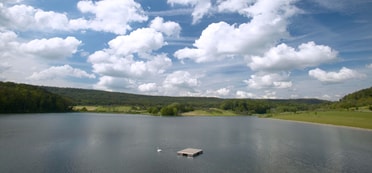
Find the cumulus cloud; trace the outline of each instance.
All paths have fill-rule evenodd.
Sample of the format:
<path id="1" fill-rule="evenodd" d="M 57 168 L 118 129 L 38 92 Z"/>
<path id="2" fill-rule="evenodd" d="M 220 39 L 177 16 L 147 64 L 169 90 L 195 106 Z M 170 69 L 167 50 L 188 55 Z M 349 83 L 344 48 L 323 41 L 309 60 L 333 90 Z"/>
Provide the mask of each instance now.
<path id="1" fill-rule="evenodd" d="M 164 19 L 160 17 L 156 17 L 155 19 L 151 21 L 150 28 L 156 29 L 155 30 L 163 33 L 168 36 L 180 37 L 179 36 L 179 35 L 181 31 L 181 27 L 178 23 L 170 21 L 164 22 Z"/>
<path id="2" fill-rule="evenodd" d="M 176 71 L 168 75 L 164 81 L 164 86 L 167 88 L 176 87 L 174 86 L 183 88 L 186 87 L 194 87 L 198 85 L 198 79 L 194 76 L 189 73 L 190 72 L 184 71 Z"/>
<path id="3" fill-rule="evenodd" d="M 91 78 L 91 79 L 95 78 L 95 75 L 94 74 L 90 74 L 83 70 L 74 68 L 69 65 L 64 65 L 62 66 L 53 66 L 45 70 L 38 72 L 33 73 L 29 78 L 29 79 L 34 80 L 42 80 L 60 78 L 70 77 L 81 78 Z"/>
<path id="4" fill-rule="evenodd" d="M 36 56 L 42 57 L 50 59 L 58 59 L 68 57 L 77 52 L 77 48 L 82 42 L 78 40 L 74 37 L 68 37 L 64 39 L 57 37 L 54 38 L 46 39 L 37 39 L 20 45 L 20 50 L 32 54 Z"/>
<path id="5" fill-rule="evenodd" d="M 101 76 L 99 79 L 98 83 L 93 86 L 93 88 L 100 90 L 113 91 L 124 91 L 127 89 L 131 89 L 136 88 L 137 85 L 135 81 L 127 78 L 121 78 L 109 76 Z"/>
<path id="6" fill-rule="evenodd" d="M 276 93 L 277 94 L 275 91 L 266 90 L 265 93 L 261 98 L 266 99 L 277 99 Z"/>
<path id="7" fill-rule="evenodd" d="M 272 73 L 268 74 L 257 74 L 251 75 L 251 78 L 243 82 L 247 83 L 248 87 L 256 89 L 269 88 L 288 88 L 292 87 L 292 83 L 291 81 L 287 81 L 289 77 L 289 74 L 283 74 Z"/>
<path id="8" fill-rule="evenodd" d="M 146 84 L 142 84 L 138 86 L 138 90 L 141 92 L 152 92 L 157 91 L 158 87 L 156 83 L 144 83 Z"/>
<path id="9" fill-rule="evenodd" d="M 11 31 L 7 31 L 1 32 L 1 29 L 0 32 L 0 55 L 2 55 L 9 54 L 12 50 L 17 48 L 19 46 L 19 42 L 17 40 L 18 37 L 17 34 Z"/>
<path id="10" fill-rule="evenodd" d="M 229 88 L 219 88 L 221 89 L 213 90 L 207 90 L 206 92 L 207 96 L 218 97 L 225 97 L 229 95 L 231 91 Z"/>
<path id="11" fill-rule="evenodd" d="M 69 30 L 69 21 L 68 17 L 64 14 L 51 11 L 46 11 L 39 9 L 37 9 L 31 6 L 25 5 L 14 5 L 9 7 L 5 4 L 0 3 L 0 18 L 2 19 L 0 23 L 5 27 L 17 30 L 45 30 L 45 31 L 50 29 L 55 30 Z"/>
<path id="12" fill-rule="evenodd" d="M 257 56 L 253 56 L 250 63 L 248 65 L 252 70 L 271 71 L 279 71 L 286 70 L 299 69 L 316 66 L 323 63 L 329 62 L 337 58 L 337 51 L 331 49 L 330 47 L 322 45 L 317 45 L 313 42 L 304 43 L 299 45 L 297 50 L 291 47 L 290 47 L 283 43 L 277 46 L 272 48 L 267 52 L 265 53 L 263 57 Z"/>
<path id="13" fill-rule="evenodd" d="M 158 32 L 151 28 L 143 28 L 134 31 L 128 35 L 118 36 L 112 40 L 108 44 L 109 48 L 98 51 L 89 56 L 88 61 L 92 63 L 94 71 L 97 73 L 104 75 L 120 77 L 141 77 L 152 74 L 156 74 L 163 73 L 172 63 L 170 59 L 166 54 L 161 54 L 153 56 L 142 56 L 140 55 L 150 53 L 154 50 L 161 48 L 165 44 L 162 33 Z M 142 60 L 136 59 L 134 53 L 138 54 Z"/>
<path id="14" fill-rule="evenodd" d="M 225 88 L 221 88 L 217 90 L 216 93 L 221 96 L 226 96 L 230 93 L 230 89 Z"/>
<path id="15" fill-rule="evenodd" d="M 102 0 L 100 1 L 79 1 L 77 5 L 78 9 L 83 13 L 88 13 L 94 14 L 94 18 L 90 19 L 86 19 L 82 18 L 71 20 L 70 24 L 72 28 L 81 29 L 92 29 L 97 31 L 101 31 L 110 32 L 118 34 L 125 34 L 127 30 L 131 29 L 129 23 L 134 22 L 140 22 L 147 21 L 148 17 L 145 15 L 141 5 L 133 0 Z"/>
<path id="16" fill-rule="evenodd" d="M 372 62 L 371 64 L 367 64 L 366 67 L 370 69 L 372 69 Z"/>
<path id="17" fill-rule="evenodd" d="M 159 32 L 152 28 L 140 28 L 127 35 L 118 36 L 108 43 L 109 47 L 95 52 L 88 57 L 88 62 L 92 63 L 93 71 L 103 76 L 97 84 L 97 88 L 101 88 L 107 90 L 117 86 L 118 81 L 131 81 L 131 89 L 146 90 L 150 86 L 144 85 L 138 88 L 136 81 L 150 78 L 164 73 L 166 69 L 172 65 L 171 59 L 165 54 L 153 54 L 153 51 L 158 49 L 165 45 L 164 39 L 162 33 Z"/>
<path id="18" fill-rule="evenodd" d="M 27 5 L 14 5 L 10 3 L 5 3 L 7 4 L 0 3 L 0 18 L 2 19 L 0 22 L 4 27 L 22 31 L 31 30 L 40 30 L 49 32 L 49 30 L 60 30 L 64 31 L 73 30 L 89 29 L 97 31 L 111 32 L 117 34 L 124 34 L 129 30 L 131 30 L 130 23 L 135 22 L 143 22 L 148 20 L 148 18 L 141 7 L 141 5 L 133 0 L 103 0 L 99 1 L 80 1 L 77 3 L 77 7 L 82 13 L 87 15 L 87 18 L 83 18 L 69 19 L 65 13 L 60 13 L 52 11 L 46 11 Z M 94 17 L 90 17 L 91 13 Z"/>
<path id="19" fill-rule="evenodd" d="M 257 96 L 254 94 L 249 92 L 243 91 L 238 90 L 236 93 L 236 97 L 239 98 L 254 98 Z"/>
<path id="20" fill-rule="evenodd" d="M 219 12 L 235 12 L 244 13 L 243 10 L 247 8 L 248 8 L 249 4 L 250 4 L 256 1 L 254 0 L 219 0 L 217 1 L 218 5 L 217 8 Z"/>
<path id="21" fill-rule="evenodd" d="M 211 4 L 210 0 L 168 0 L 167 2 L 172 5 L 176 4 L 183 5 L 191 6 L 194 8 L 192 13 L 193 19 L 193 24 L 197 23 L 202 19 L 204 15 L 208 14 L 212 7 L 212 2 Z"/>
<path id="22" fill-rule="evenodd" d="M 162 90 L 162 92 L 167 95 L 195 95 L 195 90 L 194 90 L 199 84 L 200 83 L 197 76 L 193 75 L 186 71 L 175 71 L 170 74 L 169 73 L 163 82 Z"/>
<path id="23" fill-rule="evenodd" d="M 227 57 L 236 56 L 254 55 L 262 53 L 274 45 L 281 39 L 286 37 L 289 35 L 287 31 L 288 18 L 294 15 L 297 11 L 291 0 L 270 1 L 264 0 L 260 0 L 255 3 L 244 10 L 244 13 L 252 19 L 249 22 L 238 25 L 230 25 L 225 22 L 213 23 L 209 25 L 206 29 L 204 29 L 199 39 L 197 39 L 193 45 L 196 48 L 186 48 L 178 50 L 173 55 L 179 59 L 191 59 L 198 63 L 203 62 L 210 62 L 223 59 Z"/>
<path id="24" fill-rule="evenodd" d="M 311 70 L 308 72 L 309 76 L 310 76 L 322 82 L 327 83 L 337 83 L 352 79 L 360 78 L 364 78 L 366 76 L 354 70 L 344 67 L 340 69 L 339 72 L 327 72 L 323 70 L 318 68 Z"/>
<path id="25" fill-rule="evenodd" d="M 46 59 L 51 60 L 61 59 L 69 57 L 76 53 L 77 49 L 82 43 L 74 37 L 70 37 L 62 38 L 56 37 L 48 39 L 40 39 L 30 40 L 30 41 L 19 38 L 15 32 L 9 31 L 0 31 L 0 62 L 6 65 L 3 71 L 4 71 L 1 78 L 5 80 L 9 80 L 19 82 L 28 82 L 27 78 L 36 71 L 42 71 L 50 67 L 49 63 L 53 61 L 45 61 Z"/>
<path id="26" fill-rule="evenodd" d="M 98 57 L 97 52 L 89 57 L 89 61 L 93 64 L 93 69 L 95 73 L 98 73 L 103 75 L 120 77 L 139 78 L 146 77 L 154 75 L 163 73 L 166 68 L 170 67 L 172 63 L 170 59 L 165 54 L 157 55 L 151 60 L 143 61 L 145 60 L 136 60 L 131 56 L 122 57 L 118 57 L 114 55 L 109 55 L 112 57 L 107 57 L 106 61 L 102 62 L 103 61 L 97 61 L 94 59 L 100 58 L 104 59 L 102 57 Z"/>
<path id="27" fill-rule="evenodd" d="M 155 29 L 149 28 L 141 28 L 132 32 L 128 35 L 118 36 L 112 40 L 108 43 L 110 47 L 114 54 L 119 55 L 127 55 L 135 53 L 145 53 L 153 51 L 151 50 L 156 50 L 160 48 L 167 43 L 164 42 L 164 40 L 163 36 L 159 31 L 158 33 Z"/>

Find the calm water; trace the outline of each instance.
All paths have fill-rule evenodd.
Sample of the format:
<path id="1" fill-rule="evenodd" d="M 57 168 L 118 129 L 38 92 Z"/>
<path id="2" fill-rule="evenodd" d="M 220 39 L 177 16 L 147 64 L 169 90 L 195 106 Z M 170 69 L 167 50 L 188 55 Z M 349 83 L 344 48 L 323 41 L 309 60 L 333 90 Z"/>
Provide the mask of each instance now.
<path id="1" fill-rule="evenodd" d="M 359 172 L 372 172 L 372 131 L 366 131 L 335 127 L 323 126 L 249 117 L 181 117 L 171 118 L 136 115 L 96 114 L 88 114 L 71 113 L 67 114 L 47 114 L 13 115 L 0 116 L 0 172 L 4 173 L 9 172 L 214 172 Z M 193 159 L 176 155 L 176 152 L 187 147 L 201 148 L 205 153 Z M 162 152 L 157 153 L 157 147 L 162 148 Z"/>

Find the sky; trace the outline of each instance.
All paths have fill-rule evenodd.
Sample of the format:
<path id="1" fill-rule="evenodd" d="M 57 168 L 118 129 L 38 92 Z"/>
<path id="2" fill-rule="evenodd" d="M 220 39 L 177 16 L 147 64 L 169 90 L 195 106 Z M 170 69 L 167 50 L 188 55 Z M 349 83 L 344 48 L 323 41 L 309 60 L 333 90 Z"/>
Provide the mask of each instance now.
<path id="1" fill-rule="evenodd" d="M 372 0 L 219 0 L 62 0 L 0 0 L 0 81 L 4 81 L 49 86 L 82 88 L 150 95 L 183 96 L 195 96 L 229 98 L 283 99 L 299 98 L 315 98 L 327 100 L 338 100 L 349 93 L 372 86 L 372 8 Z"/>

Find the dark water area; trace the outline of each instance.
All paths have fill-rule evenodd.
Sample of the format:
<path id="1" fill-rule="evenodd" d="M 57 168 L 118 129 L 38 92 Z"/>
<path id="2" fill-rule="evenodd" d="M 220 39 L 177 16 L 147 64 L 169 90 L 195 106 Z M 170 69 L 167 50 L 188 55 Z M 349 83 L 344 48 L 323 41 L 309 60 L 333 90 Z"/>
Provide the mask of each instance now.
<path id="1" fill-rule="evenodd" d="M 15 172 L 93 172 L 202 172 L 297 172 L 372 172 L 372 131 L 368 131 L 338 127 L 282 121 L 252 117 L 156 117 L 140 115 L 101 114 L 87 113 L 69 113 L 61 114 L 0 115 L 0 173 Z M 204 153 L 198 157 L 190 158 L 176 155 L 177 151 L 190 147 L 203 149 Z M 161 148 L 163 152 L 157 152 L 157 148 Z"/>

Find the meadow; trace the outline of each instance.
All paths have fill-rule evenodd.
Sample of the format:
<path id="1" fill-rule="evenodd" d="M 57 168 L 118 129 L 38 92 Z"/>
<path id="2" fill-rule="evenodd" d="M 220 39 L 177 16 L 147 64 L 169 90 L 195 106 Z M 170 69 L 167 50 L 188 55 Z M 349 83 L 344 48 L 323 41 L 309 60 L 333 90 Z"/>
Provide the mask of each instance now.
<path id="1" fill-rule="evenodd" d="M 290 113 L 271 114 L 267 114 L 266 117 L 277 119 L 288 120 L 317 123 L 326 124 L 338 125 L 343 126 L 356 127 L 361 128 L 372 129 L 372 112 L 370 111 L 357 111 L 337 110 L 334 110 L 330 111 L 312 111 L 308 112 Z"/>

